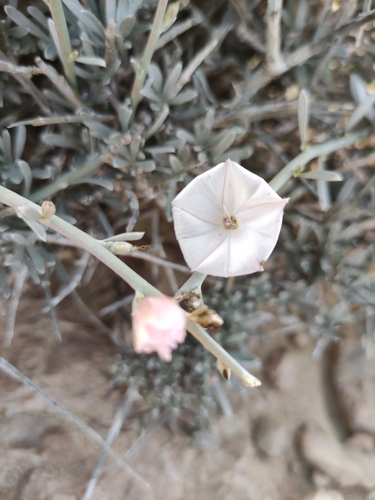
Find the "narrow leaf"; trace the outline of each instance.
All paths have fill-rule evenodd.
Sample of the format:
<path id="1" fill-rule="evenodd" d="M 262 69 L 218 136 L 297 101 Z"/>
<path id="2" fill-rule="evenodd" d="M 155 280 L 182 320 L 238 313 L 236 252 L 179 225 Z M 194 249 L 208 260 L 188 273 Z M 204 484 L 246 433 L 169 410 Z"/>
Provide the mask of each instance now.
<path id="1" fill-rule="evenodd" d="M 3 267 L 0 267 L 0 286 L 2 290 L 3 295 L 6 299 L 10 297 L 10 289 L 7 277 L 7 274 Z"/>
<path id="2" fill-rule="evenodd" d="M 308 128 L 310 109 L 310 95 L 307 89 L 302 89 L 299 95 L 298 102 L 298 121 L 299 127 L 300 141 L 302 146 L 306 144 L 306 133 Z"/>
<path id="3" fill-rule="evenodd" d="M 86 183 L 100 186 L 110 191 L 113 191 L 113 186 L 112 182 L 107 179 L 101 178 L 81 178 L 71 184 L 77 185 Z"/>
<path id="4" fill-rule="evenodd" d="M 45 242 L 47 238 L 47 235 L 45 230 L 41 224 L 39 222 L 30 220 L 28 219 L 24 219 L 25 223 L 30 227 L 41 240 Z"/>
<path id="5" fill-rule="evenodd" d="M 355 102 L 358 105 L 362 103 L 368 96 L 368 94 L 364 80 L 358 74 L 354 73 L 353 73 L 351 74 L 350 75 L 350 89 Z"/>
<path id="6" fill-rule="evenodd" d="M 163 96 L 167 99 L 168 99 L 172 90 L 176 84 L 182 72 L 182 67 L 183 69 L 182 63 L 179 61 L 174 67 L 172 71 L 168 77 L 165 84 L 163 92 Z"/>
<path id="7" fill-rule="evenodd" d="M 43 142 L 48 145 L 51 146 L 72 149 L 79 150 L 81 149 L 80 145 L 76 143 L 73 139 L 69 138 L 66 136 L 58 134 L 44 134 L 42 137 Z"/>
<path id="8" fill-rule="evenodd" d="M 152 86 L 157 92 L 161 94 L 162 93 L 163 77 L 161 72 L 159 68 L 156 64 L 152 63 L 149 66 L 148 70 L 148 74 L 152 80 Z"/>
<path id="9" fill-rule="evenodd" d="M 16 129 L 13 146 L 14 148 L 13 152 L 15 161 L 16 160 L 20 158 L 21 158 L 24 148 L 26 140 L 26 127 L 21 125 L 22 126 L 17 127 Z"/>
<path id="10" fill-rule="evenodd" d="M 46 16 L 42 13 L 42 11 L 37 8 L 33 6 L 29 6 L 27 9 L 28 13 L 41 25 L 46 29 L 48 29 L 48 20 Z"/>
<path id="11" fill-rule="evenodd" d="M 75 59 L 75 62 L 88 65 L 97 66 L 106 68 L 106 63 L 104 59 L 99 57 L 89 56 L 80 56 Z"/>
<path id="12" fill-rule="evenodd" d="M 197 91 L 193 90 L 186 90 L 188 91 L 181 92 L 175 97 L 171 99 L 167 100 L 170 105 L 180 105 L 189 102 L 197 97 L 198 93 Z"/>
<path id="13" fill-rule="evenodd" d="M 132 110 L 129 106 L 125 105 L 124 105 L 119 108 L 118 112 L 118 116 L 122 127 L 122 131 L 125 133 L 128 131 L 130 119 L 132 115 Z"/>
<path id="14" fill-rule="evenodd" d="M 101 240 L 106 242 L 109 241 L 135 241 L 140 239 L 144 236 L 145 232 L 128 232 L 127 233 L 123 233 Z"/>
<path id="15" fill-rule="evenodd" d="M 315 170 L 317 171 L 312 171 L 295 175 L 295 177 L 299 177 L 307 179 L 318 180 L 320 180 L 330 182 L 335 182 L 342 181 L 344 177 L 340 174 L 336 172 L 321 170 Z"/>
<path id="16" fill-rule="evenodd" d="M 213 158 L 215 158 L 221 155 L 226 151 L 228 150 L 235 140 L 237 134 L 233 131 L 229 131 L 227 135 L 214 147 L 212 154 Z"/>
<path id="17" fill-rule="evenodd" d="M 32 175 L 30 167 L 28 163 L 23 160 L 18 160 L 17 163 L 19 167 L 22 172 L 24 180 L 23 195 L 27 198 L 30 192 L 32 180 Z"/>
<path id="18" fill-rule="evenodd" d="M 61 62 L 63 62 L 63 57 L 59 39 L 54 21 L 50 18 L 48 21 L 48 26 L 50 34 L 54 44 L 55 52 L 57 51 L 57 53 L 59 57 Z"/>
<path id="19" fill-rule="evenodd" d="M 373 113 L 373 108 L 375 101 L 375 92 L 367 96 L 365 100 L 360 104 L 358 106 L 353 113 L 348 122 L 346 126 L 346 131 L 350 131 L 352 129 L 365 117 L 370 113 L 371 118 Z"/>
<path id="20" fill-rule="evenodd" d="M 155 162 L 152 160 L 146 160 L 144 161 L 138 161 L 136 164 L 139 169 L 143 172 L 144 172 L 148 173 L 154 171 L 156 167 Z"/>
<path id="21" fill-rule="evenodd" d="M 126 16 L 122 21 L 118 30 L 119 34 L 125 39 L 128 38 L 132 31 L 134 27 L 136 22 L 136 18 L 133 16 Z"/>
<path id="22" fill-rule="evenodd" d="M 17 243 L 17 245 L 21 245 L 23 246 L 27 244 L 27 242 L 26 238 L 22 235 L 18 233 L 14 232 L 15 233 L 9 232 L 6 233 L 2 235 L 2 237 L 3 240 L 8 241 L 13 243 Z"/>
<path id="23" fill-rule="evenodd" d="M 34 221 L 40 221 L 42 218 L 41 212 L 40 212 L 33 207 L 25 206 L 21 206 L 17 208 L 17 212 L 21 214 L 23 218 Z"/>
<path id="24" fill-rule="evenodd" d="M 11 181 L 15 184 L 19 184 L 21 183 L 23 179 L 23 175 L 21 170 L 18 164 L 16 163 L 12 163 L 10 169 L 9 176 Z"/>
<path id="25" fill-rule="evenodd" d="M 20 27 L 28 29 L 31 34 L 40 39 L 46 42 L 50 41 L 49 37 L 36 25 L 24 15 L 12 6 L 8 5 L 3 8 L 11 20 Z"/>
<path id="26" fill-rule="evenodd" d="M 168 7 L 163 20 L 161 30 L 162 33 L 169 29 L 174 23 L 176 20 L 179 10 L 180 2 L 175 2 Z"/>
<path id="27" fill-rule="evenodd" d="M 37 248 L 37 247 L 34 246 L 30 244 L 26 245 L 26 249 L 31 259 L 34 264 L 36 269 L 39 274 L 43 273 L 45 270 L 45 263 Z"/>
<path id="28" fill-rule="evenodd" d="M 12 154 L 11 142 L 11 138 L 8 130 L 3 130 L 2 137 L 2 148 L 4 152 L 6 159 L 10 161 L 13 161 Z"/>

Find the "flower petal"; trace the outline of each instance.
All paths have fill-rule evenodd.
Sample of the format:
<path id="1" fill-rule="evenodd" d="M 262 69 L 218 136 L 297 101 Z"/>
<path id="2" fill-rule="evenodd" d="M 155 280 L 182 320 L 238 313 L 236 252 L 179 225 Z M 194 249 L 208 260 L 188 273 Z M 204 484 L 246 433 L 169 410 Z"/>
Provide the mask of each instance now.
<path id="1" fill-rule="evenodd" d="M 228 159 L 225 163 L 220 164 L 211 170 L 221 169 L 217 171 L 222 175 L 221 170 L 225 170 L 225 175 L 224 188 L 222 202 L 229 214 L 230 215 L 236 215 L 242 204 L 253 197 L 258 191 L 260 188 L 261 192 L 264 186 L 272 191 L 268 184 L 263 179 L 247 170 L 240 165 Z"/>
<path id="2" fill-rule="evenodd" d="M 222 163 L 198 176 L 187 185 L 172 202 L 172 207 L 177 207 L 205 221 L 215 224 L 222 224 L 222 219 L 224 214 L 223 203 L 223 194 L 225 179 L 225 163 Z"/>
<path id="3" fill-rule="evenodd" d="M 197 267 L 192 269 L 195 271 L 222 277 L 236 276 L 258 272 L 263 270 L 261 263 L 263 259 L 259 259 L 254 252 L 253 243 L 247 234 L 246 230 L 238 228 L 237 230 L 231 231 L 229 237 Z"/>
<path id="4" fill-rule="evenodd" d="M 133 339 L 135 352 L 143 353 L 157 352 L 165 361 L 171 361 L 171 351 L 177 347 L 185 339 L 186 331 L 186 315 L 184 312 L 172 298 L 156 296 L 144 298 L 137 303 L 133 316 Z"/>
<path id="5" fill-rule="evenodd" d="M 178 207 L 173 206 L 173 212 L 175 232 L 185 259 L 187 263 L 192 270 L 196 270 L 199 265 L 213 252 L 223 243 L 228 236 L 228 231 L 224 228 L 223 224 L 217 225 L 202 220 Z"/>

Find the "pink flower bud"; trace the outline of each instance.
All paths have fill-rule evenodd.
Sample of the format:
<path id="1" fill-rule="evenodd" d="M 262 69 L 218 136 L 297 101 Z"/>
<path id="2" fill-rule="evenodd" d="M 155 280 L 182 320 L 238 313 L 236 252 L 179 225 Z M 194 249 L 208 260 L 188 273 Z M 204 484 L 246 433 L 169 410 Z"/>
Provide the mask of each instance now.
<path id="1" fill-rule="evenodd" d="M 133 314 L 133 336 L 134 348 L 137 353 L 146 353 L 157 352 L 162 359 L 166 361 L 171 361 L 172 357 L 171 351 L 184 341 L 186 334 L 186 316 L 184 312 L 174 300 L 168 297 L 162 296 L 155 296 L 145 298 L 139 301 Z"/>

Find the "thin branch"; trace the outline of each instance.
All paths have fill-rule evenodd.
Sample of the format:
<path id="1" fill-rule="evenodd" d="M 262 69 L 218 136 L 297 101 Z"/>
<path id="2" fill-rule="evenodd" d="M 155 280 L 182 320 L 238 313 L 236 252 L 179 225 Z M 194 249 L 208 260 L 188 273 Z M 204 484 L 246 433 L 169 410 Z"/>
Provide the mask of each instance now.
<path id="1" fill-rule="evenodd" d="M 238 85 L 235 85 L 236 92 L 240 95 L 250 92 L 255 93 L 276 78 L 276 77 L 302 63 L 326 49 L 328 45 L 332 43 L 338 36 L 349 34 L 351 30 L 353 30 L 374 19 L 375 19 L 375 9 L 367 13 L 361 14 L 349 23 L 341 27 L 332 33 L 322 39 L 303 46 L 291 54 L 283 56 L 286 64 L 285 70 L 281 73 L 271 75 L 266 67 L 260 68 L 252 77 Z"/>
<path id="2" fill-rule="evenodd" d="M 334 55 L 337 48 L 342 42 L 346 35 L 342 34 L 341 36 L 337 37 L 336 42 L 331 45 L 326 53 L 319 62 L 317 66 L 314 71 L 313 75 L 308 84 L 308 88 L 313 89 L 318 82 L 322 73 L 328 66 L 329 62 Z"/>
<path id="3" fill-rule="evenodd" d="M 247 26 L 242 23 L 240 23 L 235 27 L 235 31 L 240 40 L 248 45 L 263 55 L 266 51 L 264 45 L 260 42 L 258 36 L 253 33 Z"/>
<path id="4" fill-rule="evenodd" d="M 266 17 L 267 31 L 267 42 L 266 53 L 267 69 L 270 75 L 275 76 L 283 73 L 287 70 L 287 66 L 281 52 L 281 26 L 282 0 L 268 0 Z"/>
<path id="5" fill-rule="evenodd" d="M 298 105 L 297 100 L 289 102 L 271 102 L 266 104 L 243 107 L 226 112 L 220 113 L 220 115 L 215 119 L 213 127 L 214 128 L 228 127 L 228 120 L 234 120 L 245 119 L 247 124 L 260 120 L 266 120 L 271 118 L 292 117 L 297 115 L 297 109 Z"/>
<path id="6" fill-rule="evenodd" d="M 44 278 L 41 283 L 41 285 L 45 293 L 46 299 L 48 303 L 48 307 L 54 328 L 55 332 L 55 336 L 58 341 L 61 342 L 62 340 L 61 332 L 59 324 L 55 307 L 53 303 L 53 300 L 51 291 L 50 286 L 50 282 L 46 279 L 45 275 Z"/>
<path id="7" fill-rule="evenodd" d="M 117 25 L 116 20 L 110 19 L 108 23 L 108 27 L 105 31 L 106 40 L 105 59 L 107 69 L 110 69 L 112 65 L 115 61 L 117 57 L 116 40 L 116 29 Z"/>
<path id="8" fill-rule="evenodd" d="M 138 391 L 131 386 L 127 391 L 117 411 L 105 442 L 107 448 L 103 450 L 101 454 L 97 465 L 91 477 L 82 500 L 89 500 L 96 486 L 96 484 L 99 478 L 107 456 L 107 450 L 111 448 L 121 429 L 123 423 L 133 404 L 139 397 Z"/>
<path id="9" fill-rule="evenodd" d="M 157 429 L 163 425 L 165 421 L 169 418 L 171 411 L 167 410 L 160 416 L 156 422 L 155 422 L 145 430 L 141 434 L 137 439 L 131 446 L 124 456 L 124 459 L 128 460 L 132 458 L 136 454 L 138 453 L 144 444 L 154 433 Z"/>
<path id="10" fill-rule="evenodd" d="M 171 28 L 167 32 L 161 36 L 157 44 L 156 49 L 157 50 L 163 47 L 168 43 L 176 38 L 183 33 L 202 22 L 202 16 L 199 14 L 195 14 L 194 17 L 190 18 L 185 21 L 176 24 Z"/>
<path id="11" fill-rule="evenodd" d="M 131 474 L 149 488 L 149 484 L 137 473 L 121 458 L 112 450 L 98 433 L 73 414 L 49 395 L 29 378 L 27 377 L 5 359 L 0 356 L 0 370 L 12 378 L 29 387 L 36 393 L 41 396 L 53 406 L 69 421 L 82 430 L 105 450 L 116 462 L 122 468 Z"/>
<path id="12" fill-rule="evenodd" d="M 183 273 L 190 274 L 191 270 L 186 266 L 176 263 L 170 261 L 165 259 L 143 251 L 135 251 L 125 255 L 125 257 L 131 257 L 149 262 L 163 267 L 182 272 Z M 54 243 L 60 245 L 68 246 L 76 248 L 83 248 L 80 244 L 71 240 L 67 238 L 62 237 L 58 235 L 47 234 L 47 239 L 45 240 L 49 243 Z M 16 214 L 14 209 L 3 209 L 4 213 L 7 210 L 6 216 L 12 215 Z M 0 212 L 0 219 L 2 215 L 2 212 Z M 94 241 L 100 241 L 99 239 Z"/>
<path id="13" fill-rule="evenodd" d="M 63 300 L 74 291 L 80 284 L 84 273 L 87 267 L 90 255 L 90 252 L 83 252 L 82 256 L 76 263 L 76 269 L 69 283 L 61 289 L 55 297 L 51 298 L 50 303 L 42 310 L 43 314 L 50 310 L 51 307 L 55 307 Z"/>
<path id="14" fill-rule="evenodd" d="M 349 134 L 341 138 L 329 140 L 325 143 L 314 146 L 311 147 L 301 153 L 292 160 L 271 180 L 269 184 L 275 191 L 279 191 L 293 175 L 297 169 L 302 169 L 311 160 L 321 156 L 325 156 L 337 150 L 348 146 L 355 143 L 359 139 L 373 132 L 369 128 L 356 133 Z"/>
<path id="15" fill-rule="evenodd" d="M 0 51 L 0 71 L 6 72 L 12 74 L 14 78 L 18 81 L 23 88 L 25 92 L 32 96 L 42 112 L 47 115 L 52 115 L 48 102 L 46 98 L 33 83 L 30 78 L 34 75 L 38 75 L 44 73 L 41 69 L 35 66 L 31 67 L 16 65 L 7 60 L 6 56 Z"/>
<path id="16" fill-rule="evenodd" d="M 162 26 L 168 2 L 168 0 L 159 0 L 153 24 L 145 50 L 137 68 L 132 90 L 131 93 L 131 103 L 133 110 L 133 116 L 140 100 L 140 92 L 142 89 L 152 57 L 156 49 L 162 30 Z"/>
<path id="17" fill-rule="evenodd" d="M 63 116 L 41 117 L 40 116 L 32 119 L 24 120 L 13 123 L 7 128 L 11 128 L 22 125 L 30 125 L 35 127 L 51 125 L 58 124 L 75 123 L 98 122 L 103 122 L 112 121 L 114 117 L 109 115 L 69 115 Z"/>
<path id="18" fill-rule="evenodd" d="M 48 116 L 52 115 L 52 112 L 48 100 L 45 96 L 28 77 L 21 75 L 13 75 L 14 79 L 17 80 L 27 94 L 34 98 L 36 105 L 39 106 L 41 112 Z"/>
<path id="19" fill-rule="evenodd" d="M 188 320 L 188 324 L 187 328 L 190 333 L 210 352 L 218 359 L 221 361 L 226 368 L 232 370 L 242 381 L 245 386 L 254 388 L 260 386 L 261 382 L 256 377 L 252 375 L 246 370 L 220 345 L 204 330 L 191 320 Z"/>
<path id="20" fill-rule="evenodd" d="M 37 57 L 35 60 L 36 63 L 42 71 L 42 72 L 55 86 L 68 101 L 76 108 L 81 108 L 86 105 L 79 99 L 63 76 L 58 73 L 52 66 L 46 64 L 41 58 Z"/>
<path id="21" fill-rule="evenodd" d="M 40 68 L 33 66 L 22 66 L 14 64 L 10 62 L 5 61 L 2 59 L 0 59 L 0 72 L 9 73 L 15 75 L 22 75 L 30 78 L 34 75 L 39 75 L 44 73 Z"/>
<path id="22" fill-rule="evenodd" d="M 204 280 L 206 279 L 207 275 L 198 272 L 194 272 L 190 277 L 179 289 L 175 294 L 175 298 L 177 301 L 184 300 L 184 298 L 190 294 L 194 289 L 199 288 L 200 288 Z"/>
<path id="23" fill-rule="evenodd" d="M 356 46 L 357 48 L 361 46 L 362 42 L 363 35 L 364 31 L 364 27 L 362 26 L 361 26 L 357 34 L 356 39 Z M 369 12 L 371 8 L 371 6 L 372 0 L 364 0 L 363 7 L 363 12 Z"/>
<path id="24" fill-rule="evenodd" d="M 134 294 L 131 294 L 117 301 L 116 301 L 109 305 L 101 309 L 98 313 L 98 317 L 103 317 L 110 313 L 114 312 L 120 308 L 125 306 L 129 304 L 133 301 L 134 297 Z"/>
<path id="25" fill-rule="evenodd" d="M 200 52 L 198 52 L 182 73 L 178 81 L 173 89 L 170 94 L 170 98 L 176 96 L 179 92 L 190 80 L 192 75 L 201 64 L 217 45 L 220 39 L 215 37 L 205 45 Z"/>
<path id="26" fill-rule="evenodd" d="M 61 56 L 63 66 L 66 77 L 70 85 L 75 89 L 77 89 L 77 84 L 74 61 L 72 57 L 72 50 L 69 33 L 61 0 L 48 0 L 47 3 L 48 3 L 56 30 L 59 46 L 59 53 Z"/>
<path id="27" fill-rule="evenodd" d="M 16 315 L 21 295 L 28 275 L 28 270 L 26 265 L 19 264 L 14 270 L 15 281 L 13 286 L 8 313 L 8 317 L 5 335 L 4 340 L 4 345 L 8 347 L 11 343 L 14 333 Z"/>
<path id="28" fill-rule="evenodd" d="M 81 178 L 95 171 L 101 166 L 109 161 L 108 155 L 104 154 L 103 155 L 95 156 L 82 165 L 78 167 L 74 170 L 63 175 L 57 178 L 52 182 L 34 193 L 30 199 L 33 201 L 38 201 L 52 196 L 61 190 L 72 184 Z"/>

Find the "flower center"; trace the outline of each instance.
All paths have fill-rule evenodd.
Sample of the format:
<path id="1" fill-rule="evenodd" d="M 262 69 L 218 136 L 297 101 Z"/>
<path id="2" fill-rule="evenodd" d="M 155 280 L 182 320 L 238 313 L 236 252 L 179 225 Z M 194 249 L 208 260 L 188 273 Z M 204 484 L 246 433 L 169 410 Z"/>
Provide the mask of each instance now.
<path id="1" fill-rule="evenodd" d="M 227 229 L 235 229 L 238 227 L 238 223 L 237 220 L 235 216 L 229 216 L 223 218 L 224 227 Z"/>

